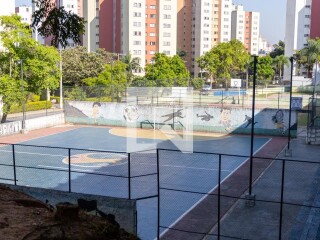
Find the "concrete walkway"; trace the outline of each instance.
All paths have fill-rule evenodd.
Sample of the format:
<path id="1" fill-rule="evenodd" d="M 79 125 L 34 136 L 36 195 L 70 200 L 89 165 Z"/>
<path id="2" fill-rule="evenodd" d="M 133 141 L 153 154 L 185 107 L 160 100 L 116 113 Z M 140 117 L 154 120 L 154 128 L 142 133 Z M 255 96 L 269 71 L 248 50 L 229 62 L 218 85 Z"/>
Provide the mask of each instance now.
<path id="1" fill-rule="evenodd" d="M 275 160 L 255 182 L 252 191 L 256 196 L 255 206 L 248 206 L 243 194 L 243 199 L 237 201 L 235 205 L 222 217 L 220 230 L 220 234 L 228 237 L 222 237 L 219 239 L 267 239 L 265 240 L 284 239 L 315 240 L 320 239 L 320 209 L 314 207 L 320 207 L 320 146 L 311 145 L 307 145 L 305 140 L 304 131 L 301 131 L 299 137 L 290 142 L 290 146 L 292 153 L 292 157 L 286 157 L 285 152 L 286 148 L 278 155 L 277 159 L 288 159 L 283 166 L 283 160 Z M 284 165 L 284 184 L 282 212 L 282 220 L 280 223 L 281 195 L 281 179 L 283 167 Z M 217 237 L 212 235 L 208 235 L 203 239 L 210 240 L 217 239 Z M 212 229 L 211 234 L 217 234 L 217 225 Z M 228 199 L 228 197 L 223 197 L 221 201 Z M 300 205 L 309 206 L 304 208 Z M 278 227 L 282 224 L 282 228 Z M 306 162 L 309 161 L 314 163 Z"/>

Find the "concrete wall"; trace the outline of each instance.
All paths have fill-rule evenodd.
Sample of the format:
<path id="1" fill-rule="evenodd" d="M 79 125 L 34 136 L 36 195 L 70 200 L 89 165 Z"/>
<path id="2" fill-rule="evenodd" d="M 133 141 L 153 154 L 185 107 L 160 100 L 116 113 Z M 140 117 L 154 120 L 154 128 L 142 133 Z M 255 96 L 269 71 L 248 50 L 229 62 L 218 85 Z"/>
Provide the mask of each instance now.
<path id="1" fill-rule="evenodd" d="M 60 113 L 62 114 L 59 114 L 48 116 L 41 117 L 37 118 L 29 119 L 25 121 L 25 129 L 29 131 L 39 129 L 51 127 L 58 125 L 65 124 L 64 113 Z M 0 124 L 0 136 L 10 135 L 18 133 L 22 130 L 22 121 L 14 121 L 16 122 L 12 122 Z"/>
<path id="2" fill-rule="evenodd" d="M 26 120 L 26 130 L 33 130 L 51 127 L 58 125 L 65 124 L 64 113 L 59 113 L 61 114 L 58 114 L 47 116 L 36 118 Z"/>
<path id="3" fill-rule="evenodd" d="M 78 193 L 71 193 L 55 190 L 50 189 L 34 188 L 21 186 L 7 185 L 9 187 L 13 189 L 27 194 L 43 202 L 47 200 L 49 201 L 49 204 L 54 206 L 59 203 L 64 202 L 69 202 L 73 204 L 77 204 L 77 199 L 81 198 L 87 200 L 97 200 L 97 208 L 105 213 L 115 215 L 116 221 L 120 224 L 121 228 L 123 228 L 128 232 L 136 234 L 136 201 L 127 199 L 101 196 L 93 195 Z"/>
<path id="4" fill-rule="evenodd" d="M 66 122 L 81 124 L 106 125 L 111 126 L 117 126 L 140 127 L 140 123 L 148 121 L 159 123 L 173 123 L 173 119 L 169 119 L 175 112 L 174 122 L 176 129 L 182 129 L 180 123 L 186 127 L 191 122 L 193 131 L 215 132 L 224 133 L 247 134 L 251 133 L 251 109 L 231 108 L 203 107 L 202 106 L 190 107 L 155 106 L 147 105 L 140 105 L 136 106 L 123 103 L 99 103 L 99 104 L 91 102 L 70 101 L 65 104 L 65 114 Z M 265 135 L 286 135 L 288 128 L 289 111 L 286 109 L 257 109 L 255 112 L 255 133 Z M 291 129 L 296 130 L 296 114 L 293 110 L 291 122 Z M 297 132 L 292 131 L 292 135 Z M 181 115 L 177 114 L 180 110 Z M 148 125 L 143 126 L 148 128 Z"/>

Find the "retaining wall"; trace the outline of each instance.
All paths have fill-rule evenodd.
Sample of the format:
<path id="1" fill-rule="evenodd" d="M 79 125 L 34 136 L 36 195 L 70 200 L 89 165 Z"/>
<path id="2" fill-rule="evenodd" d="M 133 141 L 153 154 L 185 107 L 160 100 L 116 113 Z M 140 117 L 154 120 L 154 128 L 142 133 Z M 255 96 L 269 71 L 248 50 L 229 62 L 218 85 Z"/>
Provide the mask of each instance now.
<path id="1" fill-rule="evenodd" d="M 78 124 L 137 127 L 142 123 L 144 128 L 153 126 L 146 122 L 165 124 L 173 124 L 176 129 L 188 128 L 190 130 L 196 131 L 226 133 L 243 134 L 250 134 L 251 130 L 251 114 L 252 110 L 248 108 L 225 108 L 201 106 L 169 106 L 135 105 L 129 105 L 125 103 L 99 103 L 76 101 L 68 101 L 65 105 L 65 116 L 66 122 Z M 268 135 L 288 135 L 289 110 L 285 109 L 278 109 L 266 108 L 264 109 L 256 109 L 254 122 L 255 130 L 255 134 Z M 291 135 L 295 137 L 297 126 L 297 115 L 295 111 L 292 111 L 291 118 Z"/>

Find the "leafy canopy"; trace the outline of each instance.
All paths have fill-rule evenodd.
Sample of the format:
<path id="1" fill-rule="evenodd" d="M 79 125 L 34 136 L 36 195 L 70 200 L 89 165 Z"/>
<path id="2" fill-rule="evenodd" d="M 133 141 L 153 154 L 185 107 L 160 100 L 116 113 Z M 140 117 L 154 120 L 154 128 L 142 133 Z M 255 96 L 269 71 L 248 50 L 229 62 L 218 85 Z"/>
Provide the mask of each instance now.
<path id="1" fill-rule="evenodd" d="M 39 34 L 45 37 L 52 37 L 51 45 L 59 48 L 59 43 L 63 49 L 68 45 L 68 39 L 72 39 L 75 44 L 81 44 L 81 36 L 85 31 L 84 23 L 84 19 L 75 14 L 70 11 L 66 11 L 63 6 L 57 6 L 54 2 L 46 0 L 33 0 L 33 1 L 38 9 L 32 15 L 33 19 L 32 26 L 38 29 Z"/>
<path id="2" fill-rule="evenodd" d="M 146 65 L 145 70 L 146 73 L 145 76 L 149 81 L 149 86 L 155 86 L 162 87 L 183 86 L 187 86 L 190 74 L 185 65 L 184 61 L 177 55 L 170 57 L 165 54 L 161 53 L 156 53 L 152 64 L 150 63 Z"/>

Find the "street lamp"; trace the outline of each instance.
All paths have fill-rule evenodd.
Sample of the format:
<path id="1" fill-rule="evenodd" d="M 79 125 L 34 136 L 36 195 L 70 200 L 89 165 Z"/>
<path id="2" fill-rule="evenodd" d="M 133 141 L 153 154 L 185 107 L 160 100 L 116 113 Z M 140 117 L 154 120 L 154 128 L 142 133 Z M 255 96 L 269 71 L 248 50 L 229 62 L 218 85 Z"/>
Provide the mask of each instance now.
<path id="1" fill-rule="evenodd" d="M 24 133 L 25 133 L 25 118 L 26 120 L 25 111 L 26 111 L 25 107 L 25 103 L 24 88 L 23 71 L 23 59 L 21 59 L 17 61 L 20 65 L 20 73 L 21 83 L 22 99 L 22 114 L 23 112 L 22 120 L 22 128 L 21 132 Z"/>

